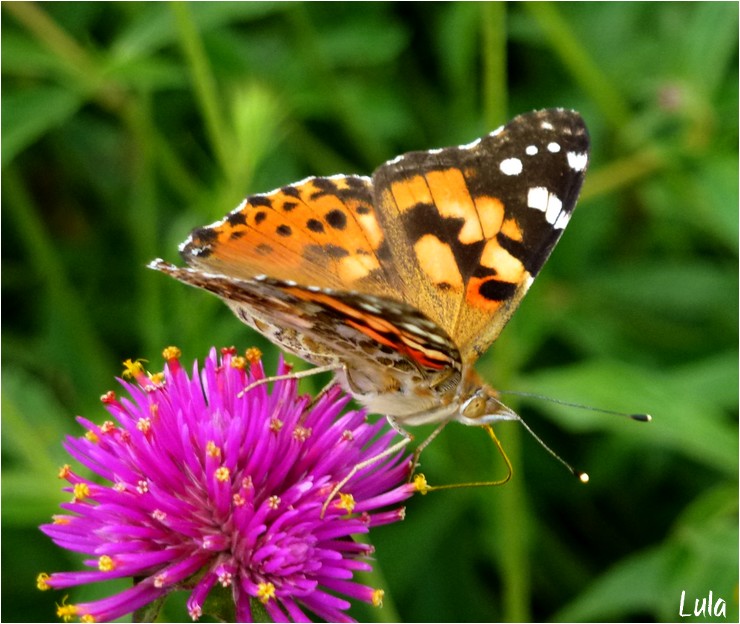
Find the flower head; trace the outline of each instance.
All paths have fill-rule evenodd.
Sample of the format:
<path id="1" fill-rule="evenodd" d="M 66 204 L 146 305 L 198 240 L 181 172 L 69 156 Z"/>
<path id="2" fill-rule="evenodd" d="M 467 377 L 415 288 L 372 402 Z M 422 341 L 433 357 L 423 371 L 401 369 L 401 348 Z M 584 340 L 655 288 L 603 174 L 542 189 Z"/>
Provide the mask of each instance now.
<path id="1" fill-rule="evenodd" d="M 58 614 L 66 620 L 76 617 L 84 621 L 108 621 L 129 613 L 177 589 L 191 590 L 187 606 L 194 621 L 202 614 L 205 599 L 216 585 L 231 589 L 237 621 L 252 621 L 252 604 L 261 603 L 273 621 L 308 621 L 308 612 L 330 621 L 347 621 L 349 604 L 341 595 L 378 605 L 383 592 L 352 580 L 355 571 L 371 569 L 366 559 L 373 547 L 353 541 L 350 536 L 402 518 L 404 510 L 393 507 L 416 491 L 414 485 L 406 483 L 410 462 L 401 454 L 387 455 L 356 472 L 321 514 L 330 492 L 359 464 L 387 450 L 394 433 L 381 431 L 382 423 L 368 424 L 362 411 L 342 412 L 349 399 L 334 387 L 312 404 L 310 396 L 298 396 L 294 378 L 251 387 L 245 394 L 244 388 L 266 377 L 257 353 L 252 349 L 242 358 L 232 349 L 211 352 L 201 372 L 196 364 L 190 377 L 179 363 L 179 350 L 165 349 L 165 373 L 149 376 L 140 362 L 126 361 L 128 381 L 120 380 L 130 398 L 117 398 L 112 391 L 100 398 L 113 419 L 98 425 L 78 417 L 88 434 L 66 440 L 65 450 L 106 483 L 100 484 L 64 466 L 58 475 L 68 482 L 72 500 L 62 506 L 67 513 L 40 528 L 60 546 L 91 556 L 85 562 L 91 570 L 38 575 L 39 589 L 61 588 L 122 577 L 136 578 L 134 586 L 96 602 L 62 605 Z M 289 371 L 281 362 L 278 376 Z"/>

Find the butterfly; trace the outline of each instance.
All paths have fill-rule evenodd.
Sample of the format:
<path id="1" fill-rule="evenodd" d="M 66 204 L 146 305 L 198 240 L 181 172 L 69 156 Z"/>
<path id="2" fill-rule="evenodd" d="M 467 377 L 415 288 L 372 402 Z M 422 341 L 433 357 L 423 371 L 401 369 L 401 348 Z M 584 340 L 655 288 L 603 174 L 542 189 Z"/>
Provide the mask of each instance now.
<path id="1" fill-rule="evenodd" d="M 559 108 L 526 113 L 468 145 L 406 153 L 384 163 L 369 177 L 354 175 L 311 177 L 247 199 L 219 222 L 194 230 L 180 248 L 186 269 L 156 259 L 150 266 L 181 281 L 217 294 L 229 305 L 239 319 L 282 348 L 323 369 L 333 370 L 339 383 L 371 412 L 383 414 L 402 432 L 406 426 L 457 421 L 467 425 L 484 425 L 516 417 L 474 370 L 474 364 L 498 336 L 541 269 L 571 218 L 589 161 L 589 137 L 580 114 Z"/>

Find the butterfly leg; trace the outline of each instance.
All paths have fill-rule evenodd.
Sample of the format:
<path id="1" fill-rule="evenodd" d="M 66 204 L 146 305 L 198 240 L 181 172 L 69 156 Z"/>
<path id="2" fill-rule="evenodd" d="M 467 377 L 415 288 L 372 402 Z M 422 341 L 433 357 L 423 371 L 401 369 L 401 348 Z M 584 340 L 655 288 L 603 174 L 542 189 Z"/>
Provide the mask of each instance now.
<path id="1" fill-rule="evenodd" d="M 444 421 L 437 426 L 431 434 L 418 445 L 414 451 L 412 469 L 409 475 L 409 481 L 413 480 L 415 470 L 420 466 L 419 459 L 425 448 L 435 439 L 448 423 L 450 421 Z"/>
<path id="2" fill-rule="evenodd" d="M 396 453 L 401 450 L 412 441 L 412 436 L 403 430 L 394 426 L 394 428 L 404 437 L 400 441 L 396 443 L 382 452 L 366 460 L 355 465 L 345 477 L 338 483 L 334 487 L 329 494 L 322 507 L 320 517 L 323 518 L 330 503 L 341 490 L 358 472 L 375 463 L 383 459 Z"/>
<path id="3" fill-rule="evenodd" d="M 507 472 L 506 476 L 498 480 L 475 482 L 448 484 L 437 486 L 429 486 L 426 482 L 424 476 L 420 474 L 415 477 L 415 482 L 419 491 L 423 494 L 436 490 L 475 487 L 484 487 L 499 486 L 508 482 L 511 478 L 513 474 L 513 469 L 511 463 L 493 429 L 491 425 L 483 425 L 482 428 L 486 430 L 504 460 L 506 466 Z"/>
<path id="4" fill-rule="evenodd" d="M 299 379 L 327 372 L 336 372 L 345 368 L 343 365 L 332 364 L 313 368 L 303 371 L 293 372 L 286 374 L 267 377 L 255 381 L 239 392 L 238 397 L 240 398 L 254 388 L 267 383 L 284 380 Z M 332 382 L 320 392 L 316 399 L 318 399 L 334 383 Z"/>

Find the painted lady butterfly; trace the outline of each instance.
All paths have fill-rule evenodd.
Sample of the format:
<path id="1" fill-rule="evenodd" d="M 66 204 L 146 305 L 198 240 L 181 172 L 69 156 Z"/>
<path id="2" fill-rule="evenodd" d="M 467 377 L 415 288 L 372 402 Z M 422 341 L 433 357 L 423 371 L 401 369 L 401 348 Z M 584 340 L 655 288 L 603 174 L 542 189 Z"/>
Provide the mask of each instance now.
<path id="1" fill-rule="evenodd" d="M 577 112 L 554 109 L 525 114 L 469 145 L 404 154 L 381 165 L 370 177 L 343 175 L 306 179 L 268 193 L 251 196 L 221 221 L 195 230 L 179 249 L 190 268 L 179 268 L 158 259 L 149 266 L 222 297 L 242 321 L 288 351 L 320 367 L 332 368 L 343 387 L 372 412 L 385 414 L 396 427 L 453 421 L 476 426 L 517 417 L 475 373 L 473 365 L 499 334 L 557 243 L 574 209 L 588 163 L 589 141 L 585 124 Z"/>

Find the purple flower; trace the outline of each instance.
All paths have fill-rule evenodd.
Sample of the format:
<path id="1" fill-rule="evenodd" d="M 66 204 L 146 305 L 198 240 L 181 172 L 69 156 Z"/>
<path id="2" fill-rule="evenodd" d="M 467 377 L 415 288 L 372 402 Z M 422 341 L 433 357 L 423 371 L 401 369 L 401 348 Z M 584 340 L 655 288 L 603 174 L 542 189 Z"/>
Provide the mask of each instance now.
<path id="1" fill-rule="evenodd" d="M 38 587 L 58 589 L 121 577 L 136 579 L 130 588 L 95 602 L 60 605 L 58 615 L 66 620 L 77 617 L 84 621 L 109 621 L 141 608 L 175 590 L 189 589 L 188 611 L 194 620 L 201 616 L 205 599 L 216 585 L 230 588 L 237 621 L 252 621 L 252 606 L 259 600 L 273 621 L 309 621 L 309 613 L 330 621 L 352 621 L 346 612 L 350 605 L 341 595 L 379 605 L 383 592 L 351 580 L 356 570 L 369 570 L 372 547 L 350 539 L 353 534 L 367 533 L 370 527 L 403 519 L 403 508 L 393 507 L 413 494 L 415 485 L 406 483 L 410 464 L 401 453 L 384 457 L 357 472 L 321 514 L 330 492 L 356 465 L 388 449 L 394 433 L 382 431 L 383 422 L 368 424 L 362 411 L 341 412 L 349 400 L 335 386 L 312 404 L 309 395 L 298 396 L 295 379 L 274 381 L 242 392 L 251 382 L 266 378 L 257 349 L 240 358 L 232 348 L 210 353 L 201 372 L 195 363 L 191 378 L 179 363 L 179 349 L 167 348 L 165 373 L 148 376 L 140 363 L 127 361 L 127 375 L 136 381 L 120 381 L 131 398 L 117 398 L 112 391 L 101 398 L 112 419 L 99 426 L 81 417 L 77 419 L 87 430 L 85 437 L 66 439 L 65 448 L 74 458 L 105 481 L 103 485 L 64 466 L 59 476 L 69 482 L 73 500 L 61 506 L 68 512 L 40 529 L 62 547 L 87 554 L 90 570 L 39 575 Z M 290 371 L 281 361 L 278 375 Z"/>

